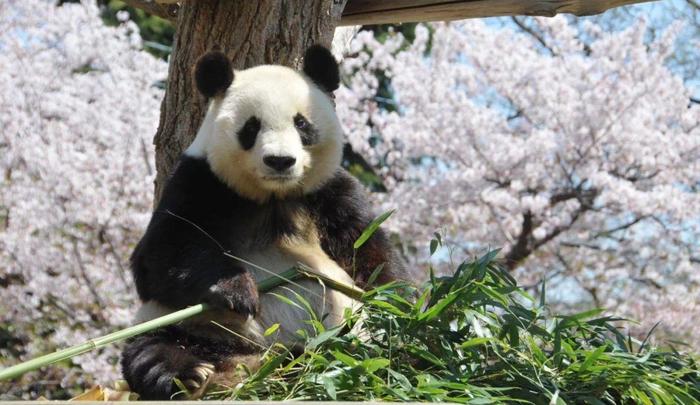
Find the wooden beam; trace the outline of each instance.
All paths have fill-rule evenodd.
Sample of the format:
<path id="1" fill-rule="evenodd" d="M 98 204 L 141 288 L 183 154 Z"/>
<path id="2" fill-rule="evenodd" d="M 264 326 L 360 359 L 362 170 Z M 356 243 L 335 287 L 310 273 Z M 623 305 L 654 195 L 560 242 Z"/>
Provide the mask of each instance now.
<path id="1" fill-rule="evenodd" d="M 615 7 L 655 0 L 463 0 L 459 1 L 435 0 L 349 0 L 341 18 L 340 25 L 365 25 L 410 22 L 443 21 L 500 16 L 526 15 L 535 16 L 552 16 L 562 13 L 568 13 L 580 16 L 598 14 Z"/>

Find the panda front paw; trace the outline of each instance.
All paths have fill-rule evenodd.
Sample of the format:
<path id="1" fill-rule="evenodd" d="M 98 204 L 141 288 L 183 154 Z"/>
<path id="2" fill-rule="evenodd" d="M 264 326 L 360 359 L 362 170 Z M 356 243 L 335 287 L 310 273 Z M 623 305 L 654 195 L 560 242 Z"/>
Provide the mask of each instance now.
<path id="1" fill-rule="evenodd" d="M 258 311 L 259 301 L 257 286 L 252 276 L 247 272 L 242 272 L 232 277 L 219 280 L 215 285 L 211 286 L 205 294 L 202 300 L 216 309 L 233 311 L 245 317 L 256 315 Z"/>

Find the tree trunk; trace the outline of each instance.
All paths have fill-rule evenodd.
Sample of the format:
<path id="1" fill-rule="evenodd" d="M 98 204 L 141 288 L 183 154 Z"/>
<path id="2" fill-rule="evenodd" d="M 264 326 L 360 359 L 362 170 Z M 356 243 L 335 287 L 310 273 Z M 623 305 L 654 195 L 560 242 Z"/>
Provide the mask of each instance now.
<path id="1" fill-rule="evenodd" d="M 170 61 L 166 93 L 162 104 L 159 127 L 154 139 L 156 158 L 155 203 L 159 200 L 164 183 L 182 152 L 193 140 L 200 125 L 206 108 L 205 100 L 197 92 L 192 83 L 191 69 L 198 57 L 217 44 L 231 57 L 235 69 L 241 69 L 261 64 L 280 64 L 297 67 L 303 53 L 308 46 L 318 43 L 330 46 L 335 28 L 340 18 L 346 0 L 190 0 L 183 2 L 178 12 L 173 49 Z"/>

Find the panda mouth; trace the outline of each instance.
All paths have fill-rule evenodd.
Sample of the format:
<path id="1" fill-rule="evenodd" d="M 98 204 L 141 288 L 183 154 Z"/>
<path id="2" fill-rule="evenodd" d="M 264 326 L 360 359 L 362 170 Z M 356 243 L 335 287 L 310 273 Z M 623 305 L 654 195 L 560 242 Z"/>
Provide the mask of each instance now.
<path id="1" fill-rule="evenodd" d="M 296 177 L 292 175 L 286 174 L 280 174 L 278 175 L 268 175 L 263 177 L 263 180 L 274 182 L 284 183 L 294 181 L 296 180 Z"/>

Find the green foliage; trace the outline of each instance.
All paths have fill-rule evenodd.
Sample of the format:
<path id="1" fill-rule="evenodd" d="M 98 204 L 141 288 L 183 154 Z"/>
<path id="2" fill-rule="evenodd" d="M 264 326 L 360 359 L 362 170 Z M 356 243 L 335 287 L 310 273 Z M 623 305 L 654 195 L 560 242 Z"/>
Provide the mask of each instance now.
<path id="1" fill-rule="evenodd" d="M 496 263 L 497 250 L 477 259 L 460 265 L 452 277 L 433 277 L 420 289 L 398 281 L 369 291 L 364 296 L 362 310 L 346 317 L 346 326 L 326 330 L 318 320 L 311 321 L 317 332 L 315 336 L 307 337 L 304 352 L 294 358 L 281 344 L 271 347 L 265 355 L 262 367 L 236 386 L 209 394 L 210 399 L 258 400 L 431 401 L 467 403 L 598 404 L 629 403 L 688 404 L 700 402 L 700 372 L 695 358 L 675 351 L 655 348 L 621 333 L 618 325 L 623 320 L 603 315 L 600 309 L 564 316 L 551 314 L 544 300 L 536 300 L 516 285 L 510 274 Z"/>
<path id="2" fill-rule="evenodd" d="M 366 228 L 358 238 L 353 245 L 353 249 L 357 250 L 378 230 L 381 224 L 385 221 L 392 215 L 394 211 L 392 210 L 384 213 L 374 219 Z"/>
<path id="3" fill-rule="evenodd" d="M 173 24 L 169 21 L 156 16 L 152 15 L 141 9 L 132 7 L 119 0 L 97 0 L 97 4 L 100 6 L 102 19 L 106 25 L 115 26 L 121 24 L 116 14 L 121 11 L 125 11 L 129 13 L 129 17 L 139 28 L 140 35 L 143 40 L 144 49 L 155 56 L 165 59 L 170 55 L 175 31 Z M 59 0 L 57 4 L 61 5 L 65 3 L 77 3 L 81 0 Z"/>
<path id="4" fill-rule="evenodd" d="M 147 13 L 141 9 L 128 6 L 122 1 L 116 0 L 102 0 L 98 2 L 102 5 L 102 18 L 107 25 L 116 25 L 120 23 L 117 17 L 117 12 L 122 11 L 128 11 L 131 20 L 139 27 L 140 34 L 143 40 L 145 50 L 158 57 L 166 59 L 170 55 L 175 30 L 173 24 L 166 20 L 156 16 Z"/>
<path id="5" fill-rule="evenodd" d="M 387 190 L 383 183 L 381 178 L 376 174 L 370 164 L 358 153 L 354 151 L 349 143 L 346 143 L 343 150 L 343 157 L 342 164 L 345 169 L 373 192 L 386 192 Z"/>

